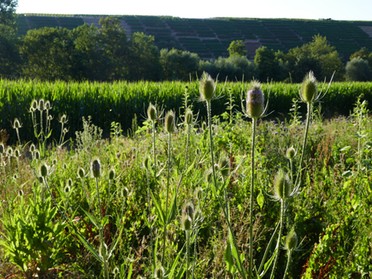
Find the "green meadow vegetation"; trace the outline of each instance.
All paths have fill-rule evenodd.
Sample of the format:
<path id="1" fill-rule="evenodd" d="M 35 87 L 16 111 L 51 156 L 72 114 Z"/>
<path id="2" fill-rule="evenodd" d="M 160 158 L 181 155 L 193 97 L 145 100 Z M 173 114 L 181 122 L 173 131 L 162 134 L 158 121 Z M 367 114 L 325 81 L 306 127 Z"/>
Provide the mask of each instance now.
<path id="1" fill-rule="evenodd" d="M 11 278 L 313 278 L 372 278 L 372 123 L 368 103 L 371 97 L 370 83 L 318 83 L 310 71 L 301 84 L 287 84 L 231 83 L 217 82 L 205 73 L 195 82 L 87 83 L 0 81 L 0 111 L 2 119 L 0 158 L 0 277 Z"/>

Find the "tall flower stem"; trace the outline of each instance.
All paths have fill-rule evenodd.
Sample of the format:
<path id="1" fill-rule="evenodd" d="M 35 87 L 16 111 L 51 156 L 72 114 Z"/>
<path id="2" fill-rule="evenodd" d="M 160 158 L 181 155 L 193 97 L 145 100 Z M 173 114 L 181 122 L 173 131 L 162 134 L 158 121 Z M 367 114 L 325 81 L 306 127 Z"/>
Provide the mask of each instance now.
<path id="1" fill-rule="evenodd" d="M 277 243 L 275 248 L 276 252 L 276 256 L 275 257 L 271 274 L 270 279 L 273 279 L 275 274 L 275 271 L 279 256 L 280 250 L 280 246 L 282 235 L 284 219 L 285 209 L 285 199 L 282 199 L 280 200 L 281 204 L 280 219 L 279 224 L 279 229 Z"/>
<path id="2" fill-rule="evenodd" d="M 210 146 L 211 161 L 212 169 L 212 173 L 215 191 L 215 194 L 217 191 L 217 183 L 215 169 L 214 149 L 213 142 L 212 122 L 211 111 L 211 103 L 210 101 L 206 101 L 207 108 L 208 126 L 209 130 Z"/>
<path id="3" fill-rule="evenodd" d="M 256 118 L 252 118 L 252 135 L 251 160 L 251 175 L 250 196 L 250 220 L 249 241 L 249 278 L 253 278 L 253 273 L 252 275 L 253 267 L 253 201 L 254 197 L 255 167 L 255 162 L 254 158 L 255 154 L 255 138 L 257 121 Z"/>
<path id="4" fill-rule="evenodd" d="M 303 165 L 303 161 L 306 147 L 308 134 L 310 124 L 312 108 L 312 104 L 311 102 L 307 102 L 307 115 L 306 119 L 304 136 L 303 140 L 302 147 L 301 155 L 299 165 L 299 175 L 297 176 L 295 186 L 297 190 L 300 186 L 302 178 L 303 170 L 302 171 Z"/>

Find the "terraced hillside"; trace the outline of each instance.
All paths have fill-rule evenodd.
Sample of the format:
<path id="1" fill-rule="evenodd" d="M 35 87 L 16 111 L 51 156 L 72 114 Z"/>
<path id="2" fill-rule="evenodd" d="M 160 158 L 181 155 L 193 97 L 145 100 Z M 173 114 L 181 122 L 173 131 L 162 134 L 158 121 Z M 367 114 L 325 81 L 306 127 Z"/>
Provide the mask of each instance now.
<path id="1" fill-rule="evenodd" d="M 155 36 L 155 42 L 159 48 L 176 48 L 198 53 L 202 59 L 212 59 L 221 56 L 227 56 L 227 48 L 232 40 L 244 40 L 247 48 L 249 58 L 253 58 L 256 49 L 263 45 L 273 49 L 286 51 L 291 48 L 301 45 L 310 41 L 315 34 L 326 36 L 329 42 L 336 47 L 342 57 L 347 60 L 350 54 L 364 46 L 372 51 L 372 22 L 360 21 L 337 21 L 328 19 L 320 20 L 276 19 L 240 19 L 224 18 L 202 19 L 191 19 L 171 17 L 145 16 L 120 16 L 121 21 L 129 36 L 132 32 L 142 32 Z M 85 23 L 90 24 L 98 24 L 100 16 L 78 15 L 73 16 L 47 15 L 35 15 L 27 14 L 18 16 L 19 33 L 24 34 L 30 29 L 46 26 L 74 28 Z"/>

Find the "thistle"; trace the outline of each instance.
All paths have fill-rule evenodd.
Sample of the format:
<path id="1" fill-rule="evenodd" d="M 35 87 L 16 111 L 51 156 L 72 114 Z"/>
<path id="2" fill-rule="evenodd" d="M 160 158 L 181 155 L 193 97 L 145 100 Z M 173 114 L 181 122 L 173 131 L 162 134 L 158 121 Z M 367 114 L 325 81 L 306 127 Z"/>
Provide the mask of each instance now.
<path id="1" fill-rule="evenodd" d="M 292 186 L 288 176 L 281 168 L 276 175 L 274 179 L 274 189 L 275 197 L 279 200 L 285 200 L 290 197 L 292 190 Z"/>
<path id="2" fill-rule="evenodd" d="M 152 104 L 150 102 L 150 104 L 147 110 L 147 115 L 149 120 L 153 122 L 156 121 L 157 117 L 157 112 L 156 107 Z"/>

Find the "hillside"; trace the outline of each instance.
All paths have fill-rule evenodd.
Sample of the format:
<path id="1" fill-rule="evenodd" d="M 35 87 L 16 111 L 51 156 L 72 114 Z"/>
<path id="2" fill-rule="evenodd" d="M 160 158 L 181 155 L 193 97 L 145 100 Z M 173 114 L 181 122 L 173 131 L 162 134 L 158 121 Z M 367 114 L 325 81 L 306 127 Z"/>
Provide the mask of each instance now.
<path id="1" fill-rule="evenodd" d="M 224 18 L 202 19 L 191 19 L 172 17 L 148 16 L 119 16 L 128 36 L 134 32 L 142 32 L 155 36 L 155 43 L 160 48 L 176 48 L 198 53 L 202 59 L 212 59 L 221 56 L 227 56 L 227 48 L 232 40 L 244 40 L 248 53 L 248 57 L 252 59 L 257 48 L 263 45 L 273 49 L 286 51 L 289 49 L 311 41 L 313 36 L 319 34 L 327 37 L 328 41 L 337 49 L 343 59 L 347 60 L 350 54 L 364 46 L 372 51 L 372 22 L 362 21 L 337 21 L 329 19 L 317 20 L 283 19 L 242 19 Z M 18 16 L 19 35 L 25 34 L 27 30 L 45 26 L 74 28 L 85 23 L 90 24 L 98 24 L 100 16 L 78 15 L 71 16 L 51 15 L 38 15 L 27 14 Z"/>

